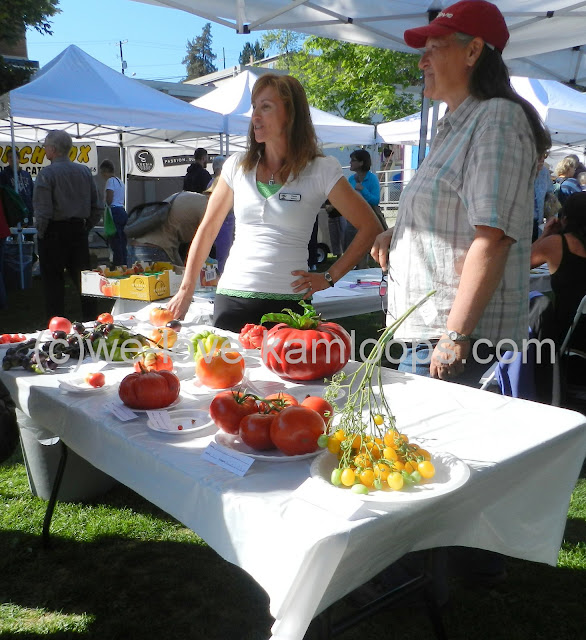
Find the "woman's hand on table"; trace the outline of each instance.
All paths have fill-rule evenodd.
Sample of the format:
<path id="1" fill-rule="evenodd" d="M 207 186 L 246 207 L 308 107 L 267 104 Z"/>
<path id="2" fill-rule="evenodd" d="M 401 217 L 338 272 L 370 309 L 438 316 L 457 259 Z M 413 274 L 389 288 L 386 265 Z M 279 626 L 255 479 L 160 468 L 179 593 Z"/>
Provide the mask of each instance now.
<path id="1" fill-rule="evenodd" d="M 170 301 L 167 303 L 167 307 L 173 314 L 174 319 L 179 320 L 183 320 L 191 304 L 193 294 L 188 294 L 188 292 L 180 289 L 176 295 L 172 297 Z"/>
<path id="2" fill-rule="evenodd" d="M 302 269 L 290 272 L 295 276 L 299 277 L 291 283 L 294 292 L 298 294 L 304 292 L 303 299 L 309 299 L 317 291 L 324 290 L 330 287 L 330 285 L 322 273 L 303 271 Z"/>

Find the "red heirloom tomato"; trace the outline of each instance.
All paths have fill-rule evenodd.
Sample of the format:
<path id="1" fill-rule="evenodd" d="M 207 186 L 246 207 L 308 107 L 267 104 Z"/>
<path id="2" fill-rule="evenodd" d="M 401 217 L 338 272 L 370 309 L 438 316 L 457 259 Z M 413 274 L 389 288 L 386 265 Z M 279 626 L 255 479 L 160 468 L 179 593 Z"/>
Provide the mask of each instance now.
<path id="1" fill-rule="evenodd" d="M 132 409 L 158 409 L 167 407 L 178 398 L 180 389 L 180 382 L 176 375 L 168 371 L 146 371 L 135 372 L 128 375 L 120 382 L 119 395 L 123 403 Z"/>
<path id="2" fill-rule="evenodd" d="M 113 323 L 114 321 L 112 314 L 108 313 L 101 313 L 97 318 L 97 322 L 100 324 L 106 324 Z"/>
<path id="3" fill-rule="evenodd" d="M 322 322 L 311 305 L 301 301 L 299 303 L 306 309 L 303 315 L 297 314 L 289 310 L 285 313 L 277 314 L 266 314 L 261 318 L 261 322 L 279 322 L 269 331 L 261 349 L 262 361 L 271 371 L 284 378 L 294 380 L 315 380 L 330 377 L 345 366 L 351 356 L 351 337 L 342 326 L 332 322 Z"/>
<path id="4" fill-rule="evenodd" d="M 334 412 L 333 406 L 328 401 L 321 397 L 317 396 L 308 396 L 301 402 L 301 406 L 313 409 L 321 415 L 327 426 L 333 416 Z"/>
<path id="5" fill-rule="evenodd" d="M 57 316 L 50 319 L 48 327 L 51 332 L 59 331 L 63 331 L 68 334 L 70 333 L 72 328 L 72 323 L 66 318 Z"/>
<path id="6" fill-rule="evenodd" d="M 95 372 L 89 374 L 85 376 L 85 382 L 91 386 L 97 388 L 104 386 L 105 382 L 105 377 L 103 373 L 99 372 Z"/>
<path id="7" fill-rule="evenodd" d="M 239 335 L 239 341 L 245 349 L 260 349 L 263 341 L 264 336 L 267 331 L 267 328 L 259 325 L 248 323 L 242 329 Z"/>
<path id="8" fill-rule="evenodd" d="M 174 319 L 173 314 L 171 311 L 164 307 L 155 307 L 150 310 L 149 316 L 149 320 L 152 325 L 159 327 L 163 327 L 170 321 Z"/>
<path id="9" fill-rule="evenodd" d="M 290 394 L 285 392 L 279 392 L 266 396 L 263 400 L 272 402 L 260 402 L 259 407 L 259 411 L 262 413 L 269 413 L 274 414 L 289 406 L 295 406 L 299 404 L 296 398 Z"/>
<path id="10" fill-rule="evenodd" d="M 277 448 L 287 455 L 299 455 L 313 452 L 318 449 L 318 438 L 324 432 L 325 424 L 321 415 L 312 409 L 301 406 L 292 406 L 284 409 L 274 417 L 270 430 L 270 437 Z"/>
<path id="11" fill-rule="evenodd" d="M 210 416 L 218 428 L 230 434 L 235 435 L 239 434 L 239 428 L 242 418 L 247 415 L 257 413 L 258 407 L 254 398 L 239 392 L 229 390 L 217 393 L 210 405 L 209 410 Z"/>
<path id="12" fill-rule="evenodd" d="M 244 374 L 245 364 L 241 354 L 236 351 L 220 350 L 212 355 L 208 354 L 199 358 L 196 360 L 195 369 L 196 374 L 201 383 L 210 388 L 215 389 L 223 389 L 235 386 L 242 380 Z"/>
<path id="13" fill-rule="evenodd" d="M 254 449 L 260 451 L 274 449 L 275 446 L 270 437 L 270 430 L 274 417 L 272 414 L 265 414 L 257 413 L 247 415 L 241 419 L 239 427 L 239 434 L 241 439 L 245 444 Z"/>

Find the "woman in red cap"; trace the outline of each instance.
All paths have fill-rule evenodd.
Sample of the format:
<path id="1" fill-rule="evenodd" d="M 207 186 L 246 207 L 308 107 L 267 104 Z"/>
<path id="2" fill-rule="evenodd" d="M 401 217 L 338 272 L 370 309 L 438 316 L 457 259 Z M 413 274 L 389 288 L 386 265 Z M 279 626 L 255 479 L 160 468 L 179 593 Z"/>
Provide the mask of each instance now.
<path id="1" fill-rule="evenodd" d="M 378 236 L 371 254 L 386 268 L 389 248 L 389 313 L 396 318 L 431 289 L 438 290 L 428 303 L 409 317 L 394 336 L 405 343 L 400 370 L 477 385 L 483 371 L 487 369 L 501 341 L 506 343 L 503 352 L 527 339 L 530 243 L 532 230 L 533 188 L 537 158 L 549 148 L 551 140 L 534 108 L 513 90 L 501 54 L 509 35 L 503 16 L 495 5 L 483 0 L 463 0 L 441 11 L 430 24 L 404 32 L 407 45 L 423 50 L 419 65 L 424 74 L 424 96 L 447 103 L 449 112 L 441 119 L 429 153 L 401 196 L 396 227 Z"/>

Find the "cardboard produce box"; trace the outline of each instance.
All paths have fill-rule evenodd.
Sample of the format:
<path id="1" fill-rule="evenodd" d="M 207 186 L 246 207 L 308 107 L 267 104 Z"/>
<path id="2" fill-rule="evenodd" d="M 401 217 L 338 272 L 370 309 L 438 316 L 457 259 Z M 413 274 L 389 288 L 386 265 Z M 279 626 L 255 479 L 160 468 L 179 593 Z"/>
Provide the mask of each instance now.
<path id="1" fill-rule="evenodd" d="M 147 274 L 140 274 L 129 276 L 113 278 L 105 276 L 96 271 L 82 271 L 82 294 L 104 297 L 117 297 L 136 300 L 154 301 L 170 297 L 172 295 L 170 285 L 170 270 L 161 273 Z M 177 289 L 180 283 L 176 283 Z"/>

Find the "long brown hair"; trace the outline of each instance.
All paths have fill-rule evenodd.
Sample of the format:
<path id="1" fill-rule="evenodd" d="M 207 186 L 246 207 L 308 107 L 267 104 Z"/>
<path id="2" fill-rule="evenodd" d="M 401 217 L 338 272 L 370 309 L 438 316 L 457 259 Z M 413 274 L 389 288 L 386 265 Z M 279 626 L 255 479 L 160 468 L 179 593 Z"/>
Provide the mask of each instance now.
<path id="1" fill-rule="evenodd" d="M 299 81 L 287 75 L 266 74 L 259 77 L 253 86 L 252 101 L 254 103 L 259 93 L 267 87 L 272 87 L 278 94 L 283 101 L 288 118 L 286 127 L 287 147 L 287 155 L 281 171 L 281 176 L 293 175 L 293 179 L 297 178 L 302 170 L 315 158 L 323 155 L 319 147 L 315 130 L 311 118 L 308 101 L 304 90 Z M 248 135 L 248 148 L 241 162 L 244 171 L 252 171 L 264 154 L 265 148 L 265 143 L 257 143 L 254 134 L 254 127 L 251 119 Z"/>

